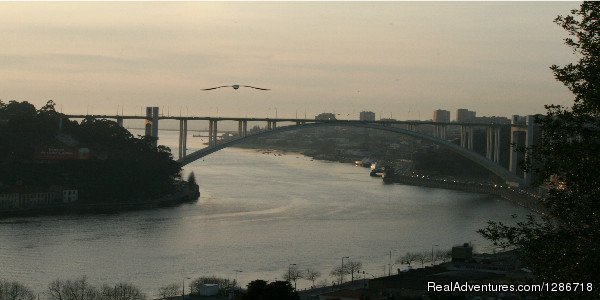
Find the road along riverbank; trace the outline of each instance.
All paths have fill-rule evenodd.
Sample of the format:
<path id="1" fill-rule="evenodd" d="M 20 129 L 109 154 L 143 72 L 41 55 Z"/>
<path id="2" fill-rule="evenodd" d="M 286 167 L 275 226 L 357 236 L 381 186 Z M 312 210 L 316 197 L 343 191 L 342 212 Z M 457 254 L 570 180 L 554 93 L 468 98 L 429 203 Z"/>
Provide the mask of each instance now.
<path id="1" fill-rule="evenodd" d="M 540 214 L 544 214 L 543 207 L 539 204 L 542 197 L 537 191 L 517 188 L 504 185 L 467 182 L 451 180 L 434 179 L 416 175 L 412 176 L 406 175 L 395 174 L 392 176 L 383 176 L 383 181 L 387 183 L 396 183 L 417 186 L 448 189 L 476 193 L 484 193 L 498 196 L 506 200 L 535 212 Z"/>

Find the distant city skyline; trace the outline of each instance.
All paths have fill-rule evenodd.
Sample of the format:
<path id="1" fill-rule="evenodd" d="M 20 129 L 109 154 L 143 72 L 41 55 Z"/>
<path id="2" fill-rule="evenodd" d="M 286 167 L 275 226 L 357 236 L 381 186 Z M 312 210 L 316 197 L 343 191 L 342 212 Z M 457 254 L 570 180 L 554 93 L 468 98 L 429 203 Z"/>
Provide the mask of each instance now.
<path id="1" fill-rule="evenodd" d="M 579 2 L 373 2 L 207 2 L 169 3 L 144 2 L 77 3 L 0 3 L 0 32 L 3 37 L 0 65 L 0 100 L 28 101 L 39 107 L 51 98 L 64 113 L 138 114 L 147 106 L 160 106 L 162 113 L 190 115 L 280 117 L 313 117 L 320 113 L 330 112 L 358 119 L 360 111 L 373 111 L 377 118 L 432 119 L 432 112 L 438 109 L 450 111 L 454 120 L 457 109 L 462 108 L 477 112 L 477 116 L 505 116 L 544 113 L 543 104 L 571 105 L 573 97 L 566 87 L 554 79 L 549 67 L 553 64 L 564 65 L 577 59 L 563 41 L 568 34 L 552 21 L 558 15 L 567 15 Z M 272 90 L 238 89 L 201 90 L 210 87 L 235 84 L 256 86 Z"/>

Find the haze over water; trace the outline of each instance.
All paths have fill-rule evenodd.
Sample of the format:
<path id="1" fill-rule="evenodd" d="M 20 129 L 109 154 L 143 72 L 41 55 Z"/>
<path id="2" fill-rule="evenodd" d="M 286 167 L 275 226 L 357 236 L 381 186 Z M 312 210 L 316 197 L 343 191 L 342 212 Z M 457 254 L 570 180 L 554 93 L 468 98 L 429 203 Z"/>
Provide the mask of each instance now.
<path id="1" fill-rule="evenodd" d="M 198 202 L 174 207 L 106 215 L 52 216 L 0 220 L 0 277 L 25 283 L 44 295 L 48 283 L 56 278 L 67 279 L 85 275 L 95 284 L 131 281 L 152 296 L 157 294 L 158 287 L 205 275 L 235 278 L 237 269 L 243 271 L 237 275 L 243 286 L 253 279 L 280 280 L 291 262 L 301 269 L 309 267 L 321 271 L 324 279 L 345 255 L 362 262 L 368 273 L 381 276 L 389 261 L 389 250 L 393 251 L 392 259 L 409 251 L 431 251 L 432 244 L 437 249 L 472 241 L 479 250 L 489 250 L 488 244 L 474 231 L 485 226 L 487 220 L 508 220 L 511 214 L 527 214 L 526 210 L 492 196 L 439 189 L 383 184 L 381 179 L 368 177 L 368 170 L 347 164 L 316 161 L 297 154 L 276 155 L 253 150 L 229 148 L 215 153 L 185 167 L 185 173 L 194 172 L 199 182 L 202 195 Z M 177 145 L 178 132 L 161 132 L 160 142 L 169 146 Z M 189 136 L 190 150 L 201 147 L 201 139 Z M 302 289 L 310 284 L 300 279 L 297 286 Z"/>

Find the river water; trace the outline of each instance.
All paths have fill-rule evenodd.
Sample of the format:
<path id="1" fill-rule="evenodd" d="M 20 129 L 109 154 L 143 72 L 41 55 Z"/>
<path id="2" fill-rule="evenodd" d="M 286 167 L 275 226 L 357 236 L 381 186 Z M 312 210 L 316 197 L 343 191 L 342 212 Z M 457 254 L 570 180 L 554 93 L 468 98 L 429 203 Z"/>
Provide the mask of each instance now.
<path id="1" fill-rule="evenodd" d="M 388 269 L 390 250 L 393 260 L 408 251 L 430 252 L 432 248 L 447 249 L 456 244 L 472 241 L 478 251 L 490 251 L 490 244 L 476 233 L 490 219 L 508 221 L 511 214 L 525 215 L 528 211 L 495 197 L 455 191 L 381 183 L 381 179 L 369 177 L 367 169 L 339 163 L 318 161 L 293 153 L 280 155 L 253 150 L 230 148 L 215 153 L 185 167 L 185 174 L 194 171 L 201 188 L 201 197 L 198 202 L 167 208 L 100 215 L 49 216 L 0 220 L 0 278 L 20 281 L 35 289 L 43 299 L 48 282 L 58 278 L 67 279 L 85 275 L 96 285 L 128 281 L 137 285 L 150 295 L 156 295 L 158 287 L 205 275 L 236 278 L 244 285 L 255 279 L 276 280 L 287 272 L 289 264 L 296 264 L 301 270 L 308 267 L 321 271 L 323 280 L 332 281 L 328 274 L 346 256 L 362 262 L 366 272 L 378 276 Z M 160 134 L 160 143 L 171 146 L 176 155 L 178 132 L 166 131 Z M 189 136 L 190 151 L 202 147 L 202 139 Z M 311 284 L 300 279 L 297 287 L 302 288 Z"/>

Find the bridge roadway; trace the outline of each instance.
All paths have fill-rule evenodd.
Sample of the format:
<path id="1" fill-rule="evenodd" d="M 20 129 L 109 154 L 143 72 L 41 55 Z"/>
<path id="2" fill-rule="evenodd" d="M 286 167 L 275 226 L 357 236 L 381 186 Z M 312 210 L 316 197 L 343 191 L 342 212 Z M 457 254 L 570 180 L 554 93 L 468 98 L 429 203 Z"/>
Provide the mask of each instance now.
<path id="1" fill-rule="evenodd" d="M 521 185 L 528 184 L 531 180 L 531 174 L 525 173 L 523 178 L 517 176 L 517 156 L 514 150 L 516 143 L 516 132 L 526 132 L 525 146 L 531 146 L 533 142 L 533 123 L 528 117 L 527 124 L 506 124 L 440 122 L 413 120 L 387 120 L 371 121 L 349 120 L 326 120 L 283 118 L 214 117 L 192 116 L 167 116 L 156 114 L 145 116 L 133 115 L 64 115 L 65 118 L 80 119 L 90 118 L 105 119 L 116 119 L 118 124 L 123 125 L 123 120 L 128 119 L 146 120 L 146 134 L 158 138 L 158 120 L 176 120 L 180 121 L 179 152 L 178 162 L 184 165 L 222 149 L 242 142 L 250 138 L 269 135 L 287 131 L 330 126 L 347 126 L 367 128 L 393 132 L 432 142 L 450 150 L 476 163 L 502 178 L 508 183 L 514 185 Z M 209 140 L 208 147 L 189 154 L 187 154 L 187 121 L 209 121 Z M 508 171 L 500 165 L 500 128 L 511 128 L 511 141 L 510 163 Z M 218 140 L 218 124 L 222 121 L 236 121 L 239 125 L 237 138 L 224 141 Z M 485 157 L 473 151 L 473 127 L 486 127 L 486 152 Z M 447 126 L 460 126 L 460 146 L 447 141 L 446 136 Z M 248 134 L 247 127 L 247 122 L 267 122 L 267 129 L 256 133 Z M 430 125 L 434 127 L 433 136 L 421 133 L 416 130 L 419 125 Z M 296 125 L 277 126 L 277 124 L 288 122 Z M 405 129 L 393 125 L 405 125 Z"/>
<path id="2" fill-rule="evenodd" d="M 334 122 L 341 123 L 362 123 L 366 121 L 354 120 L 319 120 L 311 119 L 289 118 L 273 118 L 231 117 L 217 117 L 195 116 L 167 116 L 161 115 L 157 117 L 160 120 L 176 120 L 199 121 L 236 121 L 259 122 L 290 122 L 313 123 L 317 122 L 322 123 Z M 482 126 L 487 127 L 492 125 L 499 127 L 511 127 L 526 128 L 527 124 L 501 124 L 479 123 L 451 122 L 440 122 L 416 120 L 378 120 L 374 121 L 369 121 L 370 123 L 385 124 L 401 124 L 408 125 L 412 124 L 421 125 L 433 125 L 456 126 Z M 121 120 L 132 119 L 145 120 L 149 117 L 137 115 L 82 115 L 74 114 L 70 115 L 66 114 L 64 118 L 81 119 L 89 118 L 104 119 L 123 119 Z"/>

